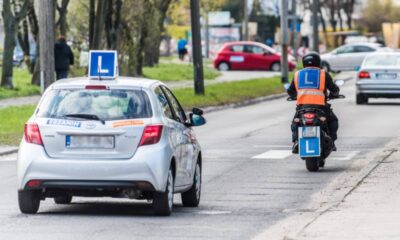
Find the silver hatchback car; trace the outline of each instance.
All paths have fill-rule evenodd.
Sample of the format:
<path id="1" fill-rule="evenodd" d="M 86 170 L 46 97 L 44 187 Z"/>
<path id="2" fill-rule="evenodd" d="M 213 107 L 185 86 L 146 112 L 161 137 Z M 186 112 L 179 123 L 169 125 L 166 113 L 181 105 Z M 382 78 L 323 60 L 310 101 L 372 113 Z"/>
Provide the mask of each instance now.
<path id="1" fill-rule="evenodd" d="M 205 124 L 202 111 L 196 108 L 187 116 L 172 92 L 162 83 L 154 80 L 120 77 L 116 80 L 91 80 L 84 78 L 61 80 L 50 86 L 43 96 L 34 113 L 25 126 L 25 133 L 20 145 L 18 156 L 18 199 L 21 213 L 37 213 L 41 200 L 53 197 L 56 204 L 70 204 L 73 196 L 97 197 L 102 196 L 152 200 L 154 210 L 157 215 L 171 215 L 174 193 L 181 193 L 183 206 L 194 207 L 199 205 L 201 190 L 201 169 L 202 161 L 201 148 L 191 127 Z"/>

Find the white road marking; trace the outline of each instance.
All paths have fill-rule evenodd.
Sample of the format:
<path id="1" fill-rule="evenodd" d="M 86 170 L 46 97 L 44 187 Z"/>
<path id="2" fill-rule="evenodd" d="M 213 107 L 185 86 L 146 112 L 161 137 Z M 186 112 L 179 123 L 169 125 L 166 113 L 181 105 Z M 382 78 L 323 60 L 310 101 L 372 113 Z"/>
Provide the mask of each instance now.
<path id="1" fill-rule="evenodd" d="M 270 150 L 268 151 L 263 153 L 252 157 L 252 159 L 284 159 L 289 156 L 293 154 L 292 153 L 290 150 Z"/>
<path id="2" fill-rule="evenodd" d="M 207 215 L 218 215 L 229 214 L 233 213 L 230 211 L 211 211 L 203 210 L 205 211 L 201 211 L 197 212 L 198 214 Z"/>
<path id="3" fill-rule="evenodd" d="M 11 155 L 0 156 L 0 162 L 13 162 L 17 160 L 17 155 L 15 154 L 9 154 Z"/>
<path id="4" fill-rule="evenodd" d="M 292 145 L 287 145 L 272 144 L 268 145 L 255 145 L 252 147 L 257 148 L 284 148 L 291 149 Z"/>
<path id="5" fill-rule="evenodd" d="M 337 156 L 335 156 L 336 154 L 332 156 L 331 156 L 330 160 L 343 161 L 348 161 L 353 159 L 356 155 L 360 153 L 360 151 L 351 151 L 349 152 L 343 156 L 344 155 L 339 152 L 338 152 Z"/>

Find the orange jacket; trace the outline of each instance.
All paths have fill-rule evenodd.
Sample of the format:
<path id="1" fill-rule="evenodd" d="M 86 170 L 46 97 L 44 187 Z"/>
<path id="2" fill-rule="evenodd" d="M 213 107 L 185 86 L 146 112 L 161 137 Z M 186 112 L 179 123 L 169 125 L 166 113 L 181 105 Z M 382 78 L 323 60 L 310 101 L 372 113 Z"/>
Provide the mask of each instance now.
<path id="1" fill-rule="evenodd" d="M 305 68 L 301 70 L 296 72 L 294 78 L 294 83 L 296 88 L 297 94 L 297 105 L 320 105 L 324 106 L 326 103 L 326 94 L 325 96 L 326 88 L 325 90 L 326 72 L 318 68 Z"/>

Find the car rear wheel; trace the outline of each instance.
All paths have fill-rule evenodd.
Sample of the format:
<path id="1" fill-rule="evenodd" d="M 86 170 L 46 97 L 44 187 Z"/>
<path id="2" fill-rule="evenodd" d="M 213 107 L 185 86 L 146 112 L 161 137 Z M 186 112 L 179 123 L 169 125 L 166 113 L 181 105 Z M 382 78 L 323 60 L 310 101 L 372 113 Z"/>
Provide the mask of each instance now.
<path id="1" fill-rule="evenodd" d="M 40 199 L 41 201 L 40 191 L 34 190 L 22 190 L 18 192 L 18 200 L 20 211 L 23 213 L 30 214 L 36 214 L 40 206 Z"/>
<path id="2" fill-rule="evenodd" d="M 220 71 L 229 71 L 230 69 L 230 68 L 229 64 L 225 62 L 221 62 L 220 64 L 219 62 L 218 69 Z"/>
<path id="3" fill-rule="evenodd" d="M 153 198 L 153 208 L 156 215 L 163 216 L 168 216 L 172 213 L 173 205 L 174 185 L 174 180 L 172 171 L 171 167 L 168 173 L 166 190 L 163 192 L 155 192 Z"/>
<path id="4" fill-rule="evenodd" d="M 281 64 L 278 62 L 276 62 L 271 65 L 271 70 L 275 72 L 279 72 L 281 69 Z"/>
<path id="5" fill-rule="evenodd" d="M 54 202 L 57 204 L 70 204 L 72 201 L 72 196 L 64 195 L 66 196 L 59 196 L 54 198 Z"/>
<path id="6" fill-rule="evenodd" d="M 356 104 L 360 105 L 361 104 L 367 104 L 368 102 L 368 98 L 364 96 L 361 94 L 357 94 L 356 97 Z"/>
<path id="7" fill-rule="evenodd" d="M 200 202 L 201 192 L 201 168 L 199 162 L 196 165 L 194 176 L 193 184 L 189 191 L 182 193 L 181 196 L 183 206 L 188 207 L 196 207 L 198 206 Z"/>

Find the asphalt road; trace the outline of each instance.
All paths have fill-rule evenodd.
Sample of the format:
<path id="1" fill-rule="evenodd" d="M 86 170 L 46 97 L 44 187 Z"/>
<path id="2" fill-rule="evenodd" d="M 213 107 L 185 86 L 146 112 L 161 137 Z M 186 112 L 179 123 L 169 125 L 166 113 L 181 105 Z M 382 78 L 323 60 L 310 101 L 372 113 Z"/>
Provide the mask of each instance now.
<path id="1" fill-rule="evenodd" d="M 127 200 L 99 198 L 75 198 L 71 205 L 63 206 L 55 205 L 52 200 L 43 201 L 38 215 L 23 215 L 18 211 L 16 191 L 16 173 L 15 154 L 0 158 L 0 240 L 17 239 L 97 239 L 250 239 L 295 213 L 316 211 L 307 207 L 315 194 L 323 196 L 327 187 L 332 180 L 345 175 L 357 174 L 368 162 L 364 160 L 370 153 L 383 150 L 384 146 L 399 135 L 400 101 L 386 100 L 373 100 L 369 106 L 355 106 L 354 81 L 348 81 L 343 89 L 346 99 L 333 101 L 334 109 L 340 119 L 339 139 L 337 143 L 338 151 L 328 159 L 325 169 L 317 173 L 307 172 L 303 161 L 290 154 L 290 121 L 294 112 L 294 103 L 280 99 L 245 107 L 215 112 L 206 115 L 209 124 L 197 129 L 197 134 L 204 151 L 203 193 L 200 208 L 183 208 L 180 203 L 179 196 L 175 195 L 175 210 L 171 217 L 153 217 L 150 204 L 143 202 L 134 202 Z"/>

